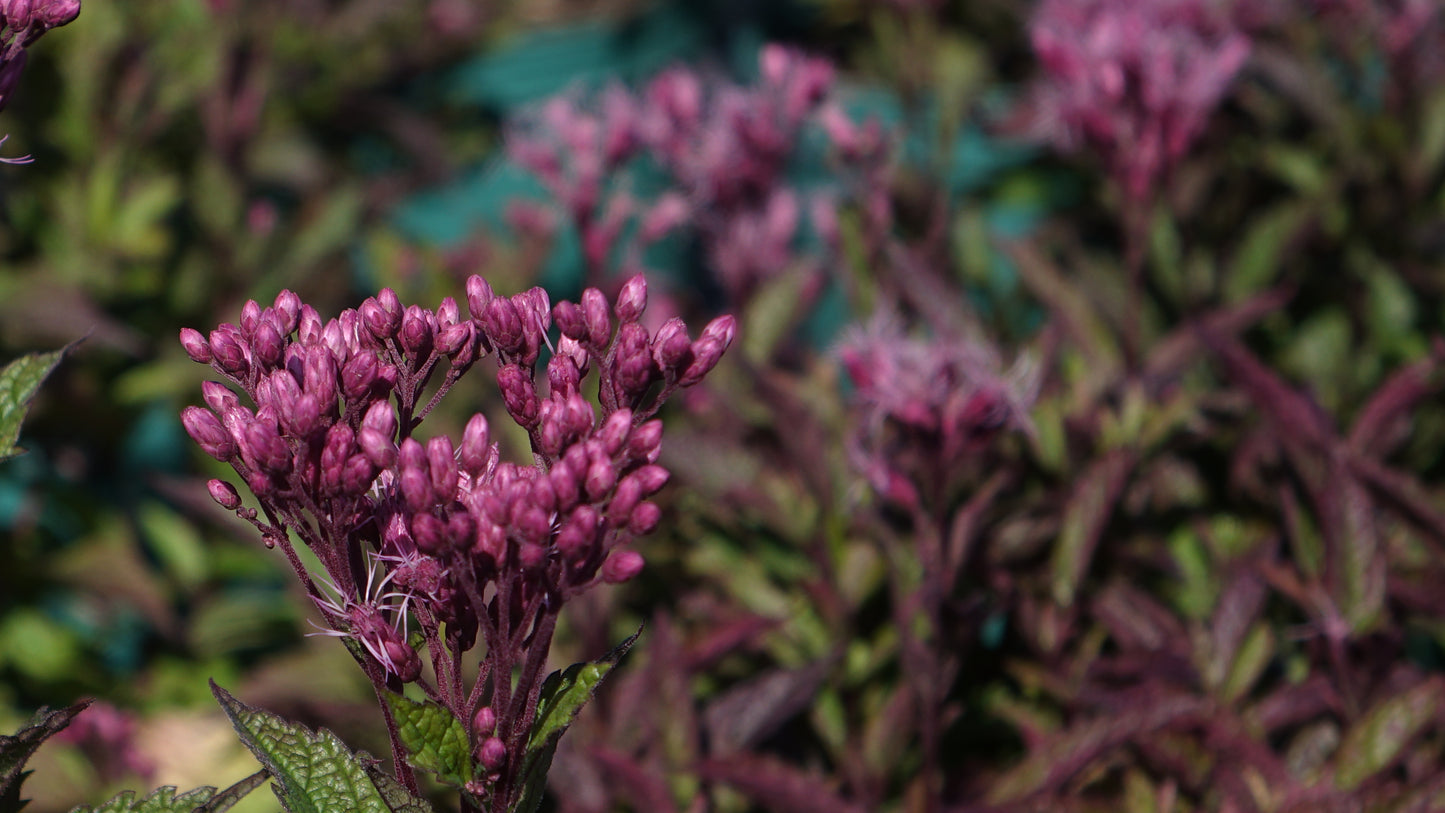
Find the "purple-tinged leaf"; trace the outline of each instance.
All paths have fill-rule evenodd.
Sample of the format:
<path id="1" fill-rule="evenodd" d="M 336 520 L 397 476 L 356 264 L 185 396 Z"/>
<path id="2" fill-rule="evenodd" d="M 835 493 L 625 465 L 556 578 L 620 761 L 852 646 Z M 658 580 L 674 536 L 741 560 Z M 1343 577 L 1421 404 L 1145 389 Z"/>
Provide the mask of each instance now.
<path id="1" fill-rule="evenodd" d="M 1203 665 L 1208 684 L 1213 687 L 1220 687 L 1233 668 L 1239 648 L 1258 616 L 1266 595 L 1265 583 L 1257 574 L 1241 567 L 1230 577 L 1221 594 L 1210 622 L 1210 646 L 1207 663 Z"/>
<path id="2" fill-rule="evenodd" d="M 1052 558 L 1052 594 L 1056 602 L 1064 606 L 1071 605 L 1088 570 L 1102 533 L 1118 502 L 1128 475 L 1134 464 L 1133 453 L 1123 449 L 1116 449 L 1094 463 L 1082 474 L 1066 508 L 1062 530 Z"/>
<path id="3" fill-rule="evenodd" d="M 688 646 L 685 661 L 690 672 L 701 671 L 708 668 L 722 658 L 755 640 L 757 636 L 777 626 L 778 620 L 756 615 L 746 615 L 708 630 L 697 640 Z"/>
<path id="4" fill-rule="evenodd" d="M 1100 591 L 1091 606 L 1092 613 L 1109 631 L 1116 645 L 1125 650 L 1140 650 L 1148 652 L 1175 648 L 1188 642 L 1185 632 L 1175 616 L 1146 593 L 1122 581 L 1110 583 Z"/>
<path id="5" fill-rule="evenodd" d="M 25 803 L 19 800 L 19 788 L 28 772 L 24 771 L 24 766 L 42 744 L 50 737 L 67 727 L 74 717 L 90 705 L 92 701 L 86 700 L 69 707 L 58 710 L 40 709 L 28 724 L 13 735 L 0 736 L 0 809 L 8 813 L 19 810 Z"/>
<path id="6" fill-rule="evenodd" d="M 678 809 L 666 779 L 628 755 L 602 747 L 591 748 L 591 756 L 604 770 L 614 795 L 627 801 L 632 809 L 642 811 L 656 811 L 660 813 L 674 813 Z"/>
<path id="7" fill-rule="evenodd" d="M 1445 680 L 1437 677 L 1425 681 L 1402 693 L 1391 694 L 1372 707 L 1346 732 L 1335 759 L 1334 784 L 1342 790 L 1354 790 L 1393 765 L 1417 736 L 1428 727 L 1438 724 L 1442 703 L 1445 698 Z"/>
<path id="8" fill-rule="evenodd" d="M 799 713 L 809 707 L 819 688 L 833 665 L 831 661 L 821 661 L 799 669 L 771 671 L 733 687 L 715 698 L 706 706 L 703 716 L 712 754 L 719 756 L 754 747 Z"/>
<path id="9" fill-rule="evenodd" d="M 1145 361 L 1144 372 L 1146 381 L 1173 378 L 1202 352 L 1204 347 L 1200 340 L 1200 324 L 1189 323 L 1181 326 L 1156 342 Z M 1224 336 L 1238 334 L 1285 305 L 1293 296 L 1293 291 L 1286 289 L 1277 289 L 1263 292 L 1242 303 L 1205 316 L 1200 321 L 1204 330 L 1215 335 Z"/>
<path id="10" fill-rule="evenodd" d="M 1331 448 L 1334 442 L 1334 431 L 1328 418 L 1313 401 L 1300 394 L 1235 340 L 1225 338 L 1217 332 L 1201 328 L 1200 337 L 1215 354 L 1230 377 L 1247 393 L 1270 420 L 1284 442 L 1321 450 Z"/>
<path id="11" fill-rule="evenodd" d="M 769 757 L 740 755 L 722 759 L 706 760 L 697 766 L 697 771 L 704 779 L 725 783 L 735 788 L 765 808 L 780 813 L 865 813 L 864 808 L 842 798 L 826 780 L 816 775 L 803 772 L 781 761 Z"/>
<path id="12" fill-rule="evenodd" d="M 1434 359 L 1425 359 L 1395 371 L 1372 395 L 1357 415 L 1348 435 L 1348 445 L 1354 453 L 1376 459 L 1381 459 L 1387 456 L 1398 442 L 1408 435 L 1409 423 L 1407 416 L 1423 401 L 1433 395 L 1438 388 L 1431 375 L 1437 366 Z"/>

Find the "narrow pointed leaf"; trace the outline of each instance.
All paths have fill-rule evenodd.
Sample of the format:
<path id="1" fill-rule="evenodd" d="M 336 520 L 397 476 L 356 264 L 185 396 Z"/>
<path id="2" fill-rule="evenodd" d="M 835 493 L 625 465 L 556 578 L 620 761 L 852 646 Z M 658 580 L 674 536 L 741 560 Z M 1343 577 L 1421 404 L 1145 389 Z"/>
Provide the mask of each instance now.
<path id="1" fill-rule="evenodd" d="M 1391 695 L 1371 708 L 1345 735 L 1336 756 L 1335 786 L 1350 792 L 1394 764 L 1420 732 L 1435 721 L 1445 698 L 1445 681 L 1430 680 L 1402 693 Z"/>
<path id="2" fill-rule="evenodd" d="M 723 759 L 706 760 L 698 766 L 698 773 L 707 779 L 728 784 L 768 809 L 793 811 L 793 813 L 863 813 L 863 807 L 840 797 L 827 781 L 818 776 L 804 772 L 781 761 L 768 757 L 739 755 Z"/>
<path id="3" fill-rule="evenodd" d="M 1100 538 L 1123 491 L 1127 476 L 1133 465 L 1133 455 L 1125 450 L 1115 450 L 1106 457 L 1094 463 L 1079 481 L 1079 485 L 1067 507 L 1062 532 L 1052 558 L 1052 587 L 1055 600 L 1065 606 L 1071 605 L 1087 572 Z"/>
<path id="4" fill-rule="evenodd" d="M 70 813 L 191 813 L 198 809 L 205 809 L 216 794 L 216 788 L 207 785 L 179 795 L 175 786 L 164 786 L 138 800 L 134 791 L 124 791 L 98 807 L 79 806 Z"/>
<path id="5" fill-rule="evenodd" d="M 414 767 L 435 773 L 440 781 L 458 787 L 463 786 L 476 776 L 468 735 L 463 723 L 445 708 L 434 702 L 418 702 L 401 695 L 388 692 L 386 698 L 398 726 L 398 733 L 408 754 L 408 761 Z"/>
<path id="6" fill-rule="evenodd" d="M 13 361 L 0 370 L 0 461 L 16 456 L 22 452 L 17 446 L 22 422 L 38 388 L 73 345 L 57 351 L 25 355 Z"/>
<path id="7" fill-rule="evenodd" d="M 212 682 L 212 691 L 246 745 L 274 779 L 273 790 L 289 813 L 325 813 L 342 810 L 366 813 L 428 813 L 431 809 L 425 802 L 409 795 L 401 799 L 384 797 L 366 770 L 366 756 L 355 754 L 327 729 L 316 732 L 266 711 L 245 705 Z"/>
<path id="8" fill-rule="evenodd" d="M 539 808 L 546 785 L 546 776 L 560 737 L 575 719 L 582 706 L 591 699 L 600 683 L 633 645 L 641 633 L 640 629 L 599 660 L 572 665 L 562 672 L 554 672 L 546 680 L 541 691 L 538 712 L 528 741 L 522 772 L 524 792 L 515 809 L 519 813 L 534 813 Z"/>
<path id="9" fill-rule="evenodd" d="M 13 736 L 0 736 L 0 813 L 13 813 L 25 804 L 19 800 L 19 786 L 28 772 L 24 770 L 25 764 L 40 746 L 51 736 L 65 728 L 75 716 L 89 706 L 91 701 L 87 700 L 64 709 L 52 711 L 44 708 L 37 712 L 32 721 Z"/>

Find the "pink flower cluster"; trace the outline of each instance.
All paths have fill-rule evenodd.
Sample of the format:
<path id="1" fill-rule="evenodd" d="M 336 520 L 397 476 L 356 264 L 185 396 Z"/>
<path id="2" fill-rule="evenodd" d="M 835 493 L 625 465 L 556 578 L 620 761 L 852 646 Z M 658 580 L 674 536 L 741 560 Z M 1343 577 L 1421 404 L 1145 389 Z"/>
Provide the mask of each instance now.
<path id="1" fill-rule="evenodd" d="M 185 429 L 206 453 L 232 466 L 261 509 L 246 508 L 236 487 L 220 479 L 209 482 L 214 500 L 256 525 L 269 546 L 281 545 L 332 632 L 354 642 L 353 652 L 379 686 L 415 682 L 465 722 L 492 708 L 500 729 L 474 732 L 479 759 L 517 751 L 535 709 L 535 692 L 557 612 L 566 600 L 600 581 L 623 582 L 639 572 L 643 558 L 625 544 L 657 526 L 661 511 L 649 499 L 669 478 L 657 462 L 663 430 L 654 413 L 675 390 L 696 384 L 715 366 L 734 335 L 733 318 L 718 317 L 694 340 L 681 320 L 673 318 L 652 335 L 641 323 L 647 290 L 642 276 L 629 280 L 612 306 L 596 288 L 585 291 L 580 302 L 551 303 L 542 288 L 500 297 L 478 276 L 467 281 L 467 316 L 451 297 L 432 310 L 403 305 L 389 288 L 328 322 L 286 290 L 268 307 L 246 302 L 238 324 L 224 324 L 207 334 L 184 328 L 180 339 L 191 359 L 208 365 L 230 383 L 205 383 L 206 407 L 190 406 L 181 413 Z M 531 463 L 504 462 L 485 416 L 473 415 L 460 438 L 416 436 L 419 424 L 459 378 L 487 354 L 497 359 L 496 378 L 507 413 L 530 438 Z M 487 646 L 481 675 L 470 692 L 464 688 L 462 657 L 480 638 Z M 292 547 L 294 539 L 308 546 L 321 562 L 325 575 L 309 573 Z M 554 322 L 560 333 L 540 384 L 536 366 Z M 596 370 L 601 414 L 585 394 L 583 378 Z M 428 644 L 419 654 L 407 636 L 413 619 Z M 434 684 L 424 676 L 422 654 L 429 655 Z M 525 676 L 515 690 L 510 676 L 518 668 Z"/>
<path id="2" fill-rule="evenodd" d="M 13 96 L 27 61 L 26 49 L 47 31 L 68 24 L 78 16 L 81 5 L 80 0 L 0 0 L 0 26 L 4 26 L 0 38 L 0 109 L 4 108 Z M 0 162 L 15 164 L 31 163 L 29 155 L 16 158 L 0 158 Z M 6 137 L 0 137 L 1 144 Z"/>
<path id="3" fill-rule="evenodd" d="M 555 98 L 512 124 L 508 145 L 512 158 L 538 176 L 578 230 L 591 277 L 596 280 L 633 219 L 638 225 L 624 267 L 638 264 L 637 252 L 686 223 L 695 226 L 707 259 L 724 288 L 741 300 L 760 282 L 798 262 L 794 244 L 809 206 L 821 231 L 832 218 L 830 199 L 821 193 L 806 201 L 784 176 L 804 128 L 813 124 L 828 132 L 845 161 L 881 154 L 884 145 L 879 131 L 853 125 L 830 98 L 834 72 L 829 62 L 771 45 L 760 55 L 760 82 L 747 88 L 679 66 L 659 74 L 638 94 L 614 85 L 589 100 L 572 93 Z M 652 202 L 639 203 L 628 189 L 608 189 L 606 181 L 637 155 L 644 154 L 669 174 L 672 186 Z"/>
<path id="4" fill-rule="evenodd" d="M 1067 151 L 1098 150 L 1127 195 L 1136 200 L 1146 198 L 1160 178 L 1188 150 L 1250 54 L 1250 40 L 1229 25 L 1208 0 L 1042 0 L 1030 24 L 1033 47 L 1045 73 L 1033 101 L 1034 131 Z"/>
<path id="5" fill-rule="evenodd" d="M 927 339 L 908 335 L 900 319 L 886 313 L 848 331 L 838 346 L 837 355 L 856 390 L 854 401 L 860 418 L 847 444 L 848 455 L 880 496 L 898 507 L 911 510 L 921 507 L 928 490 L 946 486 L 951 477 L 1006 429 L 1028 429 L 1027 412 L 1036 396 L 1037 381 L 1029 364 L 1022 359 L 1006 373 L 993 346 L 960 336 Z"/>

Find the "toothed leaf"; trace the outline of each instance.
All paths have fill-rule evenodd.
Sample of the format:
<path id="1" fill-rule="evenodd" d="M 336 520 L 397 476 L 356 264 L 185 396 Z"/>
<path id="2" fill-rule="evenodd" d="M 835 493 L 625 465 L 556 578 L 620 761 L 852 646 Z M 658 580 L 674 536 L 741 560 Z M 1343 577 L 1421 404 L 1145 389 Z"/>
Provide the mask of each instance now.
<path id="1" fill-rule="evenodd" d="M 472 760 L 470 744 L 465 726 L 451 712 L 434 702 L 418 702 L 401 695 L 388 692 L 386 697 L 398 726 L 398 733 L 408 754 L 408 761 L 414 767 L 435 773 L 440 781 L 460 788 L 475 777 L 475 767 Z"/>

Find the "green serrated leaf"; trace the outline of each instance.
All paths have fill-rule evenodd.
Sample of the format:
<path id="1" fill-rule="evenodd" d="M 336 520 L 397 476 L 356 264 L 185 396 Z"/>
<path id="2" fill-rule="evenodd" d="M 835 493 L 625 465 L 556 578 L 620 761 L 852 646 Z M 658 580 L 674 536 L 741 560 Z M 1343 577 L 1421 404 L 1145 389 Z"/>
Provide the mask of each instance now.
<path id="1" fill-rule="evenodd" d="M 275 781 L 272 788 L 285 808 L 292 813 L 326 813 L 343 810 L 364 813 L 428 813 L 432 810 L 428 804 L 408 793 L 398 797 L 393 793 L 384 796 L 367 771 L 367 756 L 353 753 L 332 733 L 324 729 L 314 732 L 307 727 L 289 722 L 272 713 L 243 704 L 211 681 L 212 692 L 246 745 Z"/>
<path id="2" fill-rule="evenodd" d="M 475 766 L 472 760 L 469 739 L 464 724 L 448 710 L 434 702 L 419 702 L 398 694 L 387 692 L 386 698 L 398 726 L 398 733 L 408 754 L 408 762 L 417 768 L 435 773 L 440 781 L 460 788 L 475 777 Z"/>
<path id="3" fill-rule="evenodd" d="M 16 456 L 23 451 L 16 446 L 21 426 L 29 405 L 40 385 L 74 344 L 60 350 L 48 353 L 29 354 L 14 360 L 0 371 L 0 461 Z"/>
<path id="4" fill-rule="evenodd" d="M 204 786 L 177 796 L 175 786 L 163 786 L 142 799 L 136 800 L 136 791 L 123 791 L 99 807 L 79 806 L 73 809 L 70 813 L 192 813 L 198 808 L 203 808 L 211 802 L 216 792 L 216 787 Z"/>
<path id="5" fill-rule="evenodd" d="M 19 786 L 29 772 L 23 770 L 26 763 L 39 747 L 51 736 L 68 726 L 74 717 L 90 705 L 91 701 L 87 700 L 64 709 L 53 711 L 43 708 L 38 711 L 30 723 L 12 736 L 0 736 L 0 813 L 14 813 L 26 804 L 19 799 Z"/>
<path id="6" fill-rule="evenodd" d="M 598 686 L 633 645 L 643 631 L 639 630 L 597 661 L 572 665 L 562 672 L 554 672 L 546 680 L 541 691 L 538 712 L 530 734 L 522 768 L 523 794 L 515 809 L 516 813 L 535 813 L 539 808 L 545 788 L 547 774 L 560 737 L 575 719 L 582 706 L 592 698 Z"/>

